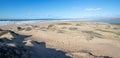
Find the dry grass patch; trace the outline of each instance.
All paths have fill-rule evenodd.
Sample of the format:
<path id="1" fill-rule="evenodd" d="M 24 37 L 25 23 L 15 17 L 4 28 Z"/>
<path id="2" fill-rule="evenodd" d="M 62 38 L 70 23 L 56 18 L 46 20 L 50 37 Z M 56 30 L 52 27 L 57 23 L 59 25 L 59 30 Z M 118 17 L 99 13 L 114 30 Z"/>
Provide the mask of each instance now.
<path id="1" fill-rule="evenodd" d="M 120 35 L 120 32 L 116 32 L 107 30 L 100 29 L 96 29 L 96 30 L 104 32 L 112 33 L 118 35 Z"/>
<path id="2" fill-rule="evenodd" d="M 49 24 L 51 25 L 48 25 L 47 29 L 53 31 L 57 30 L 57 27 L 55 25 Z"/>
<path id="3" fill-rule="evenodd" d="M 112 29 L 119 30 L 120 30 L 120 28 L 116 27 L 115 27 Z"/>
<path id="4" fill-rule="evenodd" d="M 38 26 L 36 25 L 30 25 L 34 28 L 38 28 Z"/>
<path id="5" fill-rule="evenodd" d="M 9 32 L 8 30 L 4 30 L 0 31 L 0 36 L 1 36 Z"/>
<path id="6" fill-rule="evenodd" d="M 77 30 L 79 28 L 74 27 L 70 27 L 69 30 Z"/>
<path id="7" fill-rule="evenodd" d="M 40 27 L 40 29 L 48 29 L 45 27 Z"/>
<path id="8" fill-rule="evenodd" d="M 58 30 L 57 33 L 65 33 L 65 30 Z"/>
<path id="9" fill-rule="evenodd" d="M 84 33 L 88 34 L 87 38 L 88 37 L 87 39 L 88 41 L 93 39 L 94 37 L 101 38 L 102 38 L 103 35 L 96 32 L 90 31 L 81 31 Z"/>
<path id="10" fill-rule="evenodd" d="M 48 25 L 47 29 L 49 29 L 53 27 L 55 25 L 49 24 L 51 25 Z"/>
<path id="11" fill-rule="evenodd" d="M 53 31 L 57 30 L 55 27 L 54 28 L 50 28 L 51 31 Z"/>
<path id="12" fill-rule="evenodd" d="M 81 24 L 76 24 L 76 26 L 81 26 Z"/>
<path id="13" fill-rule="evenodd" d="M 47 29 L 47 27 L 40 27 L 39 30 L 46 31 Z"/>
<path id="14" fill-rule="evenodd" d="M 32 29 L 31 27 L 28 27 L 24 30 L 29 31 L 33 30 Z"/>
<path id="15" fill-rule="evenodd" d="M 67 29 L 67 27 L 63 27 L 60 29 Z"/>
<path id="16" fill-rule="evenodd" d="M 73 25 L 70 23 L 58 23 L 58 25 Z"/>

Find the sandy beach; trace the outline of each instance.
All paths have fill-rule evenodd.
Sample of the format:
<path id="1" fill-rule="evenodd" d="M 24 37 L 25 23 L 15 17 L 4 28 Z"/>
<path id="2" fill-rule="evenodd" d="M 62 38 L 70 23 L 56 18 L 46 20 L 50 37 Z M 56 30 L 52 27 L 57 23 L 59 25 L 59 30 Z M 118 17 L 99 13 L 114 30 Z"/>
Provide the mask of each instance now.
<path id="1" fill-rule="evenodd" d="M 3 56 L 6 56 L 3 54 L 7 54 L 7 56 L 12 57 L 16 57 L 16 58 L 19 56 L 9 56 L 12 55 L 20 55 L 19 57 L 28 58 L 28 57 L 31 58 L 120 58 L 120 24 L 99 23 L 97 23 L 99 22 L 47 22 L 43 23 L 39 23 L 18 25 L 2 26 L 0 28 L 0 43 L 1 49 L 0 51 L 3 50 L 8 52 L 0 54 Z M 10 49 L 17 51 L 15 53 L 11 52 L 9 52 Z M 23 51 L 23 49 L 25 49 L 28 51 Z M 6 48 L 6 50 L 3 49 Z M 21 47 L 23 48 L 18 48 Z M 8 46 L 8 50 L 7 48 Z M 3 47 L 5 48 L 2 48 Z"/>

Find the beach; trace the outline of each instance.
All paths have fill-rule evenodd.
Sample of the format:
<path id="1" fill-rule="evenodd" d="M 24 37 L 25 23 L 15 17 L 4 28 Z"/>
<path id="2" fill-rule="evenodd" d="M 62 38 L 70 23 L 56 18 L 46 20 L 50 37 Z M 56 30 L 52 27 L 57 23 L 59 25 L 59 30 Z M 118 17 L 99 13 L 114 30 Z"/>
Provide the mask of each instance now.
<path id="1" fill-rule="evenodd" d="M 71 21 L 67 21 L 65 22 L 46 22 L 42 23 L 24 24 L 16 25 L 2 26 L 0 27 L 1 31 L 1 34 L 3 31 L 3 34 L 0 35 L 0 41 L 8 46 L 13 47 L 17 47 L 19 46 L 26 47 L 27 50 L 31 51 L 30 56 L 31 54 L 31 58 L 120 58 L 120 24 L 101 23 L 97 22 L 93 22 Z M 22 57 L 26 57 L 30 55 L 27 55 L 30 53 L 26 52 L 22 51 L 24 52 L 26 56 L 22 56 Z M 19 48 L 18 51 L 19 53 Z M 1 46 L 3 46 L 2 44 Z M 27 54 L 25 53 L 29 53 Z M 21 49 L 20 50 L 21 52 Z"/>

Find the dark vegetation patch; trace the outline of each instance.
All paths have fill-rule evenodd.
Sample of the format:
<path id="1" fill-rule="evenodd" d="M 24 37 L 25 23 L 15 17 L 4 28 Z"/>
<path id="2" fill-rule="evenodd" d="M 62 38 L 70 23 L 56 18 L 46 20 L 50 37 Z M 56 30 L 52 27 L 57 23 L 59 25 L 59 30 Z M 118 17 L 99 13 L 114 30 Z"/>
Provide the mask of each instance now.
<path id="1" fill-rule="evenodd" d="M 28 31 L 32 30 L 32 27 L 17 27 L 18 32 L 19 31 L 23 31 L 22 30 Z"/>
<path id="2" fill-rule="evenodd" d="M 116 27 L 115 27 L 112 29 L 119 30 L 120 30 L 120 28 Z"/>
<path id="3" fill-rule="evenodd" d="M 74 27 L 70 27 L 69 30 L 77 30 L 79 28 Z"/>
<path id="4" fill-rule="evenodd" d="M 1 36 L 9 32 L 8 30 L 1 30 L 0 32 L 0 36 Z"/>
<path id="5" fill-rule="evenodd" d="M 30 27 L 28 27 L 24 30 L 29 31 L 33 29 Z"/>
<path id="6" fill-rule="evenodd" d="M 70 23 L 58 23 L 58 25 L 73 25 Z"/>
<path id="7" fill-rule="evenodd" d="M 17 31 L 18 30 L 20 31 L 25 30 L 25 28 L 19 27 L 17 27 Z"/>

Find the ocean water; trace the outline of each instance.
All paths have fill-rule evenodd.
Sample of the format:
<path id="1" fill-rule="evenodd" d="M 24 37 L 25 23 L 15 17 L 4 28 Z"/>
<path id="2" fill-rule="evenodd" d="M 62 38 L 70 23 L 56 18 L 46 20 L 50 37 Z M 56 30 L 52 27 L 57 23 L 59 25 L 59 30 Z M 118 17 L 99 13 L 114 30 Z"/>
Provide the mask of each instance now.
<path id="1" fill-rule="evenodd" d="M 44 22 L 54 22 L 67 21 L 81 21 L 83 20 L 73 19 L 28 19 L 30 20 L 26 19 L 28 20 L 18 19 L 8 19 L 10 20 L 6 19 L 2 19 L 4 20 L 0 20 L 0 26 L 10 25 L 17 24 L 27 24 L 31 23 Z M 120 24 L 120 20 L 103 20 L 97 19 L 99 20 L 88 20 L 91 22 L 103 22 L 107 23 Z"/>
<path id="2" fill-rule="evenodd" d="M 10 20 L 4 19 L 6 20 L 2 19 L 4 20 L 0 20 L 0 26 L 10 25 L 17 24 L 28 24 L 41 22 L 51 22 L 64 21 L 68 21 L 65 19 L 34 19 L 36 20 L 32 19 L 26 20 L 21 19 L 15 20 L 17 19 L 8 19 Z"/>
<path id="3" fill-rule="evenodd" d="M 114 20 L 115 19 L 111 20 L 107 19 L 108 20 L 103 20 L 97 19 L 99 20 L 91 20 L 91 22 L 101 22 L 114 24 L 120 24 L 120 19 Z"/>

